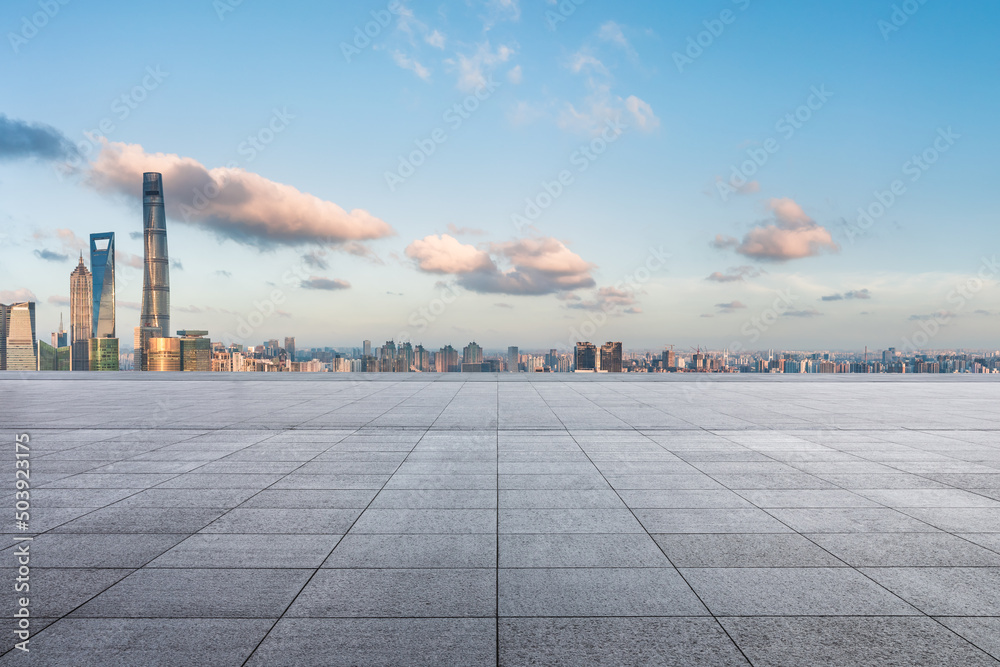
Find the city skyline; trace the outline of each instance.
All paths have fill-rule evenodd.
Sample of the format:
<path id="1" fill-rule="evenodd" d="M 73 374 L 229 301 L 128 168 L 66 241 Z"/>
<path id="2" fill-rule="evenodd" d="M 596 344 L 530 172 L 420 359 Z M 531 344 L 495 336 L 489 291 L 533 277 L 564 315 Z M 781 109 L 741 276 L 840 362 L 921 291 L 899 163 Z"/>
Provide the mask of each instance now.
<path id="1" fill-rule="evenodd" d="M 15 96 L 0 118 L 0 185 L 6 218 L 0 252 L 0 302 L 38 301 L 38 331 L 53 332 L 70 299 L 63 276 L 95 229 L 116 233 L 119 315 L 134 320 L 143 299 L 143 231 L 138 223 L 141 173 L 161 171 L 171 234 L 172 329 L 200 328 L 250 342 L 295 333 L 301 346 L 344 345 L 371 336 L 418 342 L 477 338 L 485 347 L 570 348 L 576 339 L 624 340 L 639 348 L 690 346 L 834 349 L 893 346 L 927 336 L 926 349 L 995 348 L 1000 308 L 989 194 L 976 184 L 991 163 L 997 93 L 983 87 L 993 43 L 984 22 L 967 20 L 981 8 L 923 6 L 901 26 L 892 24 L 893 7 L 851 2 L 816 22 L 814 8 L 770 7 L 744 0 L 727 5 L 729 23 L 702 6 L 606 7 L 583 3 L 569 16 L 554 8 L 487 1 L 445 11 L 417 1 L 384 7 L 310 8 L 325 20 L 293 27 L 307 39 L 324 24 L 328 54 L 321 67 L 292 50 L 268 66 L 252 51 L 250 36 L 291 29 L 286 10 L 240 5 L 218 13 L 181 8 L 154 18 L 149 38 L 76 62 L 65 54 L 89 47 L 96 17 L 67 8 L 15 52 L 11 84 L 17 90 L 73 91 L 77 105 L 54 105 L 49 93 Z M 232 62 L 251 61 L 270 94 L 219 87 L 200 65 L 207 56 L 239 84 L 247 82 Z M 937 30 L 961 24 L 963 38 L 946 53 L 924 49 Z M 754 41 L 764 28 L 782 33 L 798 57 Z M 187 53 L 166 47 L 188 28 L 200 37 Z M 97 64 L 109 74 L 87 88 L 78 68 Z M 123 6 L 106 29 L 134 21 L 136 9 Z M 373 20 L 377 34 L 360 47 L 355 42 Z M 337 96 L 321 92 L 317 82 L 336 82 Z"/>

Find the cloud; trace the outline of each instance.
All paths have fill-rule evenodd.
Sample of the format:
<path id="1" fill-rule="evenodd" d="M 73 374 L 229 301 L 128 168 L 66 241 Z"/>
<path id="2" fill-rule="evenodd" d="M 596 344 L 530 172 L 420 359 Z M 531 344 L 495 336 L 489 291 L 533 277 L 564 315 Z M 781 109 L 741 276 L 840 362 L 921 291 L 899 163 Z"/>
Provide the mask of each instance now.
<path id="1" fill-rule="evenodd" d="M 476 45 L 476 51 L 469 55 L 457 54 L 457 59 L 451 59 L 444 61 L 458 73 L 458 88 L 466 92 L 474 92 L 488 84 L 488 77 L 494 68 L 509 61 L 516 51 L 514 46 L 500 44 L 494 51 L 488 41 Z"/>
<path id="2" fill-rule="evenodd" d="M 479 228 L 459 227 L 450 222 L 447 226 L 448 231 L 453 235 L 457 236 L 464 235 L 471 235 L 482 236 L 488 233 L 484 230 Z"/>
<path id="3" fill-rule="evenodd" d="M 136 311 L 141 310 L 141 304 L 137 302 L 127 301 L 118 300 L 116 303 L 117 307 L 123 308 Z"/>
<path id="4" fill-rule="evenodd" d="M 822 313 L 814 309 L 804 309 L 806 310 L 787 311 L 782 314 L 787 317 L 808 318 L 822 316 Z"/>
<path id="5" fill-rule="evenodd" d="M 429 81 L 431 73 L 429 69 L 413 58 L 408 57 L 400 51 L 394 51 L 393 56 L 394 62 L 401 68 L 412 71 L 421 79 L 425 81 Z"/>
<path id="6" fill-rule="evenodd" d="M 47 302 L 54 305 L 61 306 L 69 307 L 71 304 L 69 297 L 62 296 L 56 295 L 48 297 Z"/>
<path id="7" fill-rule="evenodd" d="M 596 285 L 589 272 L 595 267 L 571 251 L 561 242 L 553 238 L 529 238 L 511 242 L 489 244 L 489 251 L 462 243 L 450 235 L 429 236 L 411 243 L 406 249 L 406 255 L 417 263 L 419 269 L 425 272 L 456 276 L 460 285 L 473 292 L 531 295 L 549 294 L 591 287 Z M 502 270 L 501 263 L 510 267 Z"/>
<path id="8" fill-rule="evenodd" d="M 598 31 L 598 36 L 601 40 L 613 43 L 625 49 L 631 49 L 631 45 L 625 36 L 620 25 L 613 21 L 609 21 L 601 25 Z"/>
<path id="9" fill-rule="evenodd" d="M 435 48 L 441 49 L 445 49 L 446 37 L 439 30 L 435 29 L 424 37 L 425 42 Z"/>
<path id="10" fill-rule="evenodd" d="M 189 306 L 172 306 L 173 309 L 182 312 L 192 314 L 200 314 L 204 312 L 204 309 L 193 305 Z"/>
<path id="11" fill-rule="evenodd" d="M 124 266 L 137 269 L 144 269 L 144 259 L 136 255 L 119 250 L 116 250 L 116 264 L 120 266 Z"/>
<path id="12" fill-rule="evenodd" d="M 32 291 L 26 288 L 19 288 L 14 290 L 0 290 L 0 303 L 8 304 L 32 301 L 37 302 L 37 297 Z"/>
<path id="13" fill-rule="evenodd" d="M 174 220 L 202 227 L 222 237 L 263 249 L 277 244 L 296 245 L 311 243 L 336 244 L 382 238 L 396 234 L 385 222 L 358 208 L 348 212 L 333 203 L 239 168 L 222 167 L 210 169 L 193 159 L 172 154 L 147 153 L 141 145 L 102 141 L 103 147 L 88 175 L 88 184 L 100 191 L 119 193 L 137 201 L 141 196 L 142 172 L 155 171 L 163 174 L 167 215 Z M 203 193 L 217 192 L 216 197 L 205 197 Z"/>
<path id="14" fill-rule="evenodd" d="M 69 254 L 62 254 L 46 249 L 34 251 L 35 256 L 42 260 L 56 262 L 63 262 L 69 259 Z"/>
<path id="15" fill-rule="evenodd" d="M 604 287 L 597 290 L 593 298 L 588 300 L 583 299 L 570 303 L 565 307 L 572 309 L 600 312 L 619 315 L 626 314 L 640 314 L 644 311 L 636 305 L 637 301 L 633 292 L 613 287 Z"/>
<path id="16" fill-rule="evenodd" d="M 939 311 L 935 313 L 916 315 L 911 315 L 908 319 L 911 321 L 937 321 L 942 324 L 946 323 L 955 317 L 955 313 L 948 311 Z"/>
<path id="17" fill-rule="evenodd" d="M 143 240 L 144 236 L 144 232 L 137 231 L 129 232 L 129 238 L 133 240 Z"/>
<path id="18" fill-rule="evenodd" d="M 518 65 L 508 71 L 507 76 L 508 81 L 513 84 L 517 85 L 521 83 L 523 78 L 523 72 L 521 67 L 522 66 Z"/>
<path id="19" fill-rule="evenodd" d="M 513 305 L 506 303 L 495 303 L 494 306 L 499 308 L 508 309 L 513 309 L 514 307 Z"/>
<path id="20" fill-rule="evenodd" d="M 833 241 L 830 232 L 811 219 L 795 201 L 786 199 L 773 199 L 768 203 L 773 219 L 769 224 L 756 227 L 746 234 L 735 250 L 739 254 L 758 260 L 780 262 L 818 255 L 824 250 L 836 252 L 841 248 Z M 713 245 L 718 248 L 725 247 L 732 244 L 732 239 L 719 235 Z M 719 245 L 720 238 L 724 240 L 724 245 Z"/>
<path id="21" fill-rule="evenodd" d="M 702 318 L 714 318 L 714 315 L 712 314 L 703 314 L 699 316 Z"/>
<path id="22" fill-rule="evenodd" d="M 329 267 L 328 263 L 324 257 L 326 253 L 321 251 L 312 251 L 302 256 L 303 262 L 310 267 L 321 270 L 325 270 Z"/>
<path id="23" fill-rule="evenodd" d="M 232 277 L 232 273 L 228 271 L 224 270 L 219 270 L 215 271 L 215 275 L 217 275 L 221 277 L 230 278 Z"/>
<path id="24" fill-rule="evenodd" d="M 172 259 L 170 262 L 171 269 L 181 270 L 185 270 L 182 262 L 176 259 Z"/>
<path id="25" fill-rule="evenodd" d="M 78 156 L 78 152 L 73 143 L 58 130 L 48 125 L 12 119 L 0 113 L 0 160 L 13 160 L 34 158 L 41 160 L 60 160 Z"/>
<path id="26" fill-rule="evenodd" d="M 716 308 L 718 308 L 720 313 L 726 314 L 730 314 L 740 309 L 746 309 L 748 306 L 737 300 L 727 303 L 722 303 L 716 304 Z"/>
<path id="27" fill-rule="evenodd" d="M 763 272 L 759 269 L 749 266 L 730 267 L 726 273 L 718 272 L 714 272 L 705 280 L 722 283 L 739 282 L 744 282 L 749 278 L 754 278 L 760 276 Z"/>
<path id="28" fill-rule="evenodd" d="M 710 244 L 714 249 L 724 250 L 730 248 L 734 248 L 739 246 L 739 240 L 733 237 L 717 234 L 714 240 Z"/>
<path id="29" fill-rule="evenodd" d="M 839 293 L 821 297 L 821 301 L 833 302 L 831 301 L 852 300 L 856 299 L 861 300 L 870 300 L 872 295 L 869 289 L 858 290 L 850 291 L 844 294 Z"/>
<path id="30" fill-rule="evenodd" d="M 651 106 L 646 102 L 633 95 L 625 99 L 624 103 L 625 107 L 632 115 L 632 119 L 641 131 L 651 131 L 659 127 L 660 121 L 656 116 Z"/>
<path id="31" fill-rule="evenodd" d="M 346 289 L 351 287 L 350 283 L 346 281 L 337 279 L 331 279 L 313 276 L 308 279 L 301 282 L 301 287 L 305 289 L 331 291 Z"/>

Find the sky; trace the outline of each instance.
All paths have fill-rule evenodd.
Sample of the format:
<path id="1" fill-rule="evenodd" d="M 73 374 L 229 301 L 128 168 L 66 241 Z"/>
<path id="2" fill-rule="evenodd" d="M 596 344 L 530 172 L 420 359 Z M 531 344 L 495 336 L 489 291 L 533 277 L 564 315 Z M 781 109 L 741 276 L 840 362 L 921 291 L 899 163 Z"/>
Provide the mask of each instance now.
<path id="1" fill-rule="evenodd" d="M 115 232 L 117 248 L 117 333 L 127 348 L 138 320 L 142 286 L 142 172 L 164 173 L 173 327 L 208 330 L 212 339 L 253 344 L 294 335 L 299 349 L 407 340 L 434 349 L 475 340 L 487 348 L 564 349 L 578 340 L 621 340 L 628 349 L 853 349 L 997 348 L 1000 296 L 994 169 L 1000 149 L 1000 47 L 994 34 L 1000 8 L 995 2 L 845 0 L 836 4 L 734 0 L 609 3 L 596 0 L 365 1 L 349 3 L 186 0 L 162 3 L 8 0 L 0 15 L 0 302 L 34 298 L 40 339 L 68 320 L 69 277 L 91 233 Z"/>

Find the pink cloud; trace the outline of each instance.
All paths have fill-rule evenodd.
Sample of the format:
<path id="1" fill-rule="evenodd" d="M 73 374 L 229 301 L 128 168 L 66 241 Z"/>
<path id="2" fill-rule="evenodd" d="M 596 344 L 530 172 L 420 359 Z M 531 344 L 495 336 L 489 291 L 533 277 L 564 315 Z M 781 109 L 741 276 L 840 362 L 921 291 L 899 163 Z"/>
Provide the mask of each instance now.
<path id="1" fill-rule="evenodd" d="M 148 153 L 141 145 L 102 141 L 102 150 L 90 168 L 86 182 L 99 191 L 116 192 L 137 199 L 141 196 L 142 173 L 162 172 L 168 216 L 175 220 L 203 227 L 223 236 L 248 245 L 267 246 L 277 243 L 291 245 L 310 243 L 336 244 L 389 237 L 395 233 L 391 226 L 364 210 L 356 209 L 349 212 L 334 203 L 237 167 L 208 168 L 194 159 L 166 153 Z"/>
<path id="2" fill-rule="evenodd" d="M 754 228 L 746 234 L 735 250 L 739 254 L 759 260 L 779 262 L 819 255 L 823 250 L 837 252 L 840 248 L 833 240 L 829 231 L 815 222 L 794 200 L 786 199 L 772 199 L 768 204 L 773 216 L 773 223 Z M 715 247 L 724 247 L 731 244 L 727 238 L 725 245 L 720 245 L 718 236 Z"/>

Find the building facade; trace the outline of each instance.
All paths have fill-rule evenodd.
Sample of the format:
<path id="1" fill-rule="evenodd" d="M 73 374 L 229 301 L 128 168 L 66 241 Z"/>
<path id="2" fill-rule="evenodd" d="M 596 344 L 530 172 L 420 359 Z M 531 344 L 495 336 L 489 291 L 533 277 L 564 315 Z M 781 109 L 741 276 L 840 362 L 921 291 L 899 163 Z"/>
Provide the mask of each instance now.
<path id="1" fill-rule="evenodd" d="M 119 371 L 119 342 L 117 338 L 105 337 L 103 338 L 92 338 L 89 342 L 89 369 L 92 371 Z"/>
<path id="2" fill-rule="evenodd" d="M 5 370 L 20 371 L 33 371 L 38 369 L 37 344 L 35 325 L 35 302 L 30 302 L 14 303 L 4 308 L 6 342 L 5 349 Z"/>
<path id="3" fill-rule="evenodd" d="M 93 291 L 92 274 L 86 267 L 81 253 L 78 265 L 71 274 L 70 287 L 70 305 L 71 315 L 70 338 L 72 371 L 84 371 L 89 369 L 89 339 L 93 337 Z"/>
<path id="4" fill-rule="evenodd" d="M 181 371 L 182 367 L 181 346 L 181 340 L 177 338 L 154 337 L 149 339 L 147 345 L 147 357 L 146 365 L 148 371 Z"/>
<path id="5" fill-rule="evenodd" d="M 588 342 L 577 342 L 575 350 L 574 365 L 576 372 L 596 372 L 598 369 L 598 359 L 596 346 Z"/>
<path id="6" fill-rule="evenodd" d="M 143 288 L 140 327 L 156 328 L 160 337 L 169 336 L 170 308 L 169 265 L 164 200 L 161 173 L 143 173 L 143 213 L 144 259 Z"/>

